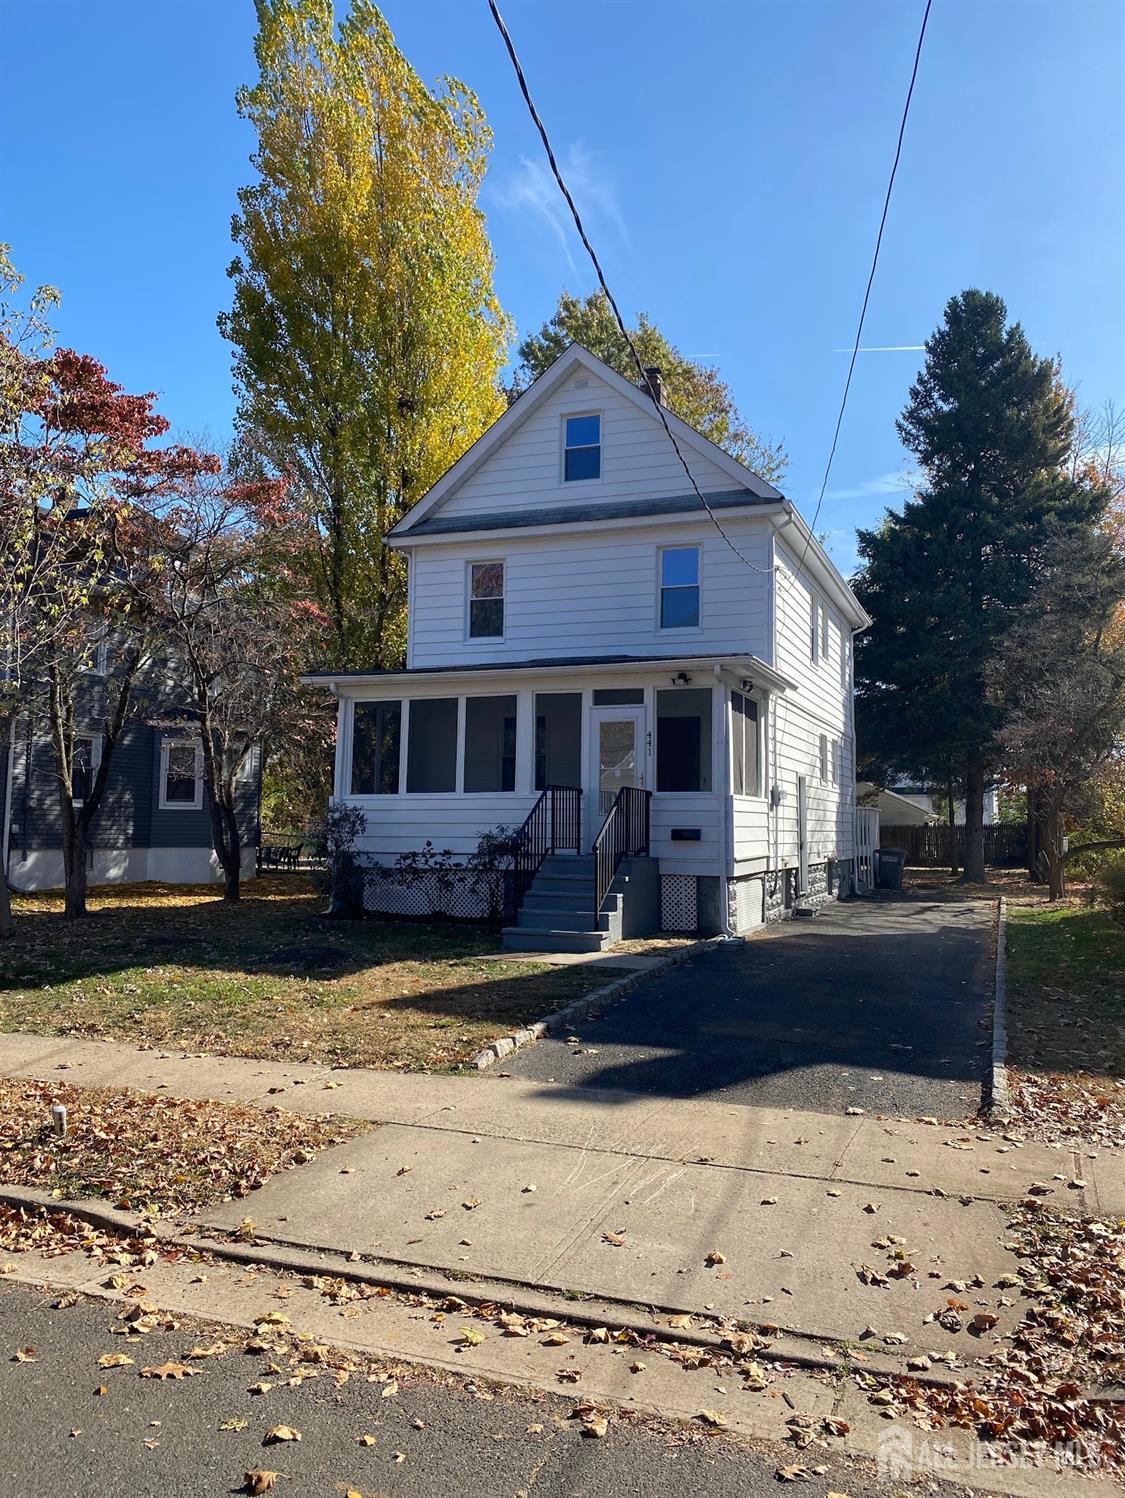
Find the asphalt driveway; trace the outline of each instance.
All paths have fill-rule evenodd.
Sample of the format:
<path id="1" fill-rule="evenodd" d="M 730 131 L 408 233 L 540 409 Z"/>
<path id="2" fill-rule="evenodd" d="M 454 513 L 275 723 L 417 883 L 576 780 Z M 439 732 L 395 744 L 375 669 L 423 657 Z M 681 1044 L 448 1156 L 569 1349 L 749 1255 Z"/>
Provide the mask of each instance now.
<path id="1" fill-rule="evenodd" d="M 851 1105 L 875 1112 L 957 1119 L 977 1111 L 990 1055 L 994 907 L 982 901 L 949 902 L 883 897 L 827 907 L 814 920 L 793 920 L 737 944 L 714 948 L 636 987 L 628 998 L 573 1032 L 580 1040 L 546 1039 L 505 1060 L 504 1071 L 554 1084 L 838 1113 Z"/>

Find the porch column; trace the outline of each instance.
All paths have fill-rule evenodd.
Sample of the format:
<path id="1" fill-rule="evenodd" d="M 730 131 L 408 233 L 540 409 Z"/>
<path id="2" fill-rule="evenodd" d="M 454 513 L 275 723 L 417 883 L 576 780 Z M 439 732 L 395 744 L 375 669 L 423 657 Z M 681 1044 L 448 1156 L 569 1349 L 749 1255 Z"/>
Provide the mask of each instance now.
<path id="1" fill-rule="evenodd" d="M 532 794 L 534 789 L 535 735 L 535 695 L 533 690 L 523 689 L 516 692 L 517 708 L 515 781 L 515 792 L 521 794 Z"/>

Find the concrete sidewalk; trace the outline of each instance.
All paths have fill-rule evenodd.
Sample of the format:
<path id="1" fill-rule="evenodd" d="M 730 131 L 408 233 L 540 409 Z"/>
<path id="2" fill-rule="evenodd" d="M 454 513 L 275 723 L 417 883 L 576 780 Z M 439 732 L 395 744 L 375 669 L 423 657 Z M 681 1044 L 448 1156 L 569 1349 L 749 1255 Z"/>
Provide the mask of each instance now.
<path id="1" fill-rule="evenodd" d="M 84 1085 L 114 1085 L 366 1118 L 383 1126 L 271 1181 L 252 1197 L 202 1214 L 205 1231 L 231 1230 L 251 1216 L 258 1239 L 305 1248 L 356 1252 L 372 1260 L 629 1304 L 766 1322 L 812 1339 L 857 1340 L 868 1330 L 899 1338 L 902 1354 L 948 1348 L 968 1358 L 984 1350 L 976 1337 L 934 1329 L 925 1317 L 944 1306 L 943 1285 L 980 1276 L 988 1288 L 968 1293 L 1002 1318 L 993 1336 L 1009 1330 L 1021 1307 L 999 1307 L 995 1281 L 1014 1266 L 1005 1248 L 1006 1204 L 1020 1200 L 1034 1181 L 1049 1187 L 1048 1202 L 1075 1213 L 1125 1213 L 1125 1167 L 1120 1156 L 1076 1157 L 1071 1151 L 1011 1143 L 986 1128 L 752 1107 L 550 1087 L 513 1078 L 434 1077 L 159 1054 L 110 1043 L 0 1035 L 0 1072 Z M 864 1265 L 884 1274 L 897 1247 L 909 1254 L 915 1274 L 868 1284 Z"/>

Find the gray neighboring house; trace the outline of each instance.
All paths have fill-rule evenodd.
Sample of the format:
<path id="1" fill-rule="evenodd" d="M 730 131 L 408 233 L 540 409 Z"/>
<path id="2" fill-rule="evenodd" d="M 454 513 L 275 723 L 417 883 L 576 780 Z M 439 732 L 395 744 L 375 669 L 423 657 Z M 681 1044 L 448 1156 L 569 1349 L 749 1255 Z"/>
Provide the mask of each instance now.
<path id="1" fill-rule="evenodd" d="M 102 804 L 91 829 L 88 869 L 89 884 L 127 882 L 204 883 L 222 878 L 212 847 L 210 820 L 203 781 L 201 744 L 187 731 L 134 722 L 126 728 L 115 748 Z M 0 850 L 10 886 L 20 892 L 59 888 L 63 885 L 62 838 L 53 747 L 48 736 L 25 718 L 14 723 L 8 744 L 0 743 Z M 254 875 L 260 834 L 260 752 L 255 748 L 242 774 L 243 877 Z M 101 735 L 93 730 L 77 738 L 84 774 L 96 772 L 101 752 Z"/>

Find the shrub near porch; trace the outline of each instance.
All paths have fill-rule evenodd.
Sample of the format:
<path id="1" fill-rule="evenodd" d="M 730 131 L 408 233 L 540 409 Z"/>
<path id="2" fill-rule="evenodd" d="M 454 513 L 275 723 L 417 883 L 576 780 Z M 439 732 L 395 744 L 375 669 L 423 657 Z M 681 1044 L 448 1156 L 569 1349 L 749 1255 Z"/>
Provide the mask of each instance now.
<path id="1" fill-rule="evenodd" d="M 325 902 L 309 880 L 285 877 L 253 881 L 239 904 L 225 906 L 212 887 L 140 885 L 94 889 L 87 921 L 65 922 L 58 896 L 40 895 L 17 899 L 17 935 L 0 948 L 0 1029 L 47 1034 L 101 1035 L 120 1040 L 200 1052 L 408 1070 L 454 1069 L 489 1042 L 607 983 L 606 973 L 583 966 L 555 969 L 539 963 L 484 960 L 499 948 L 498 932 L 449 922 L 327 921 L 318 918 Z"/>

